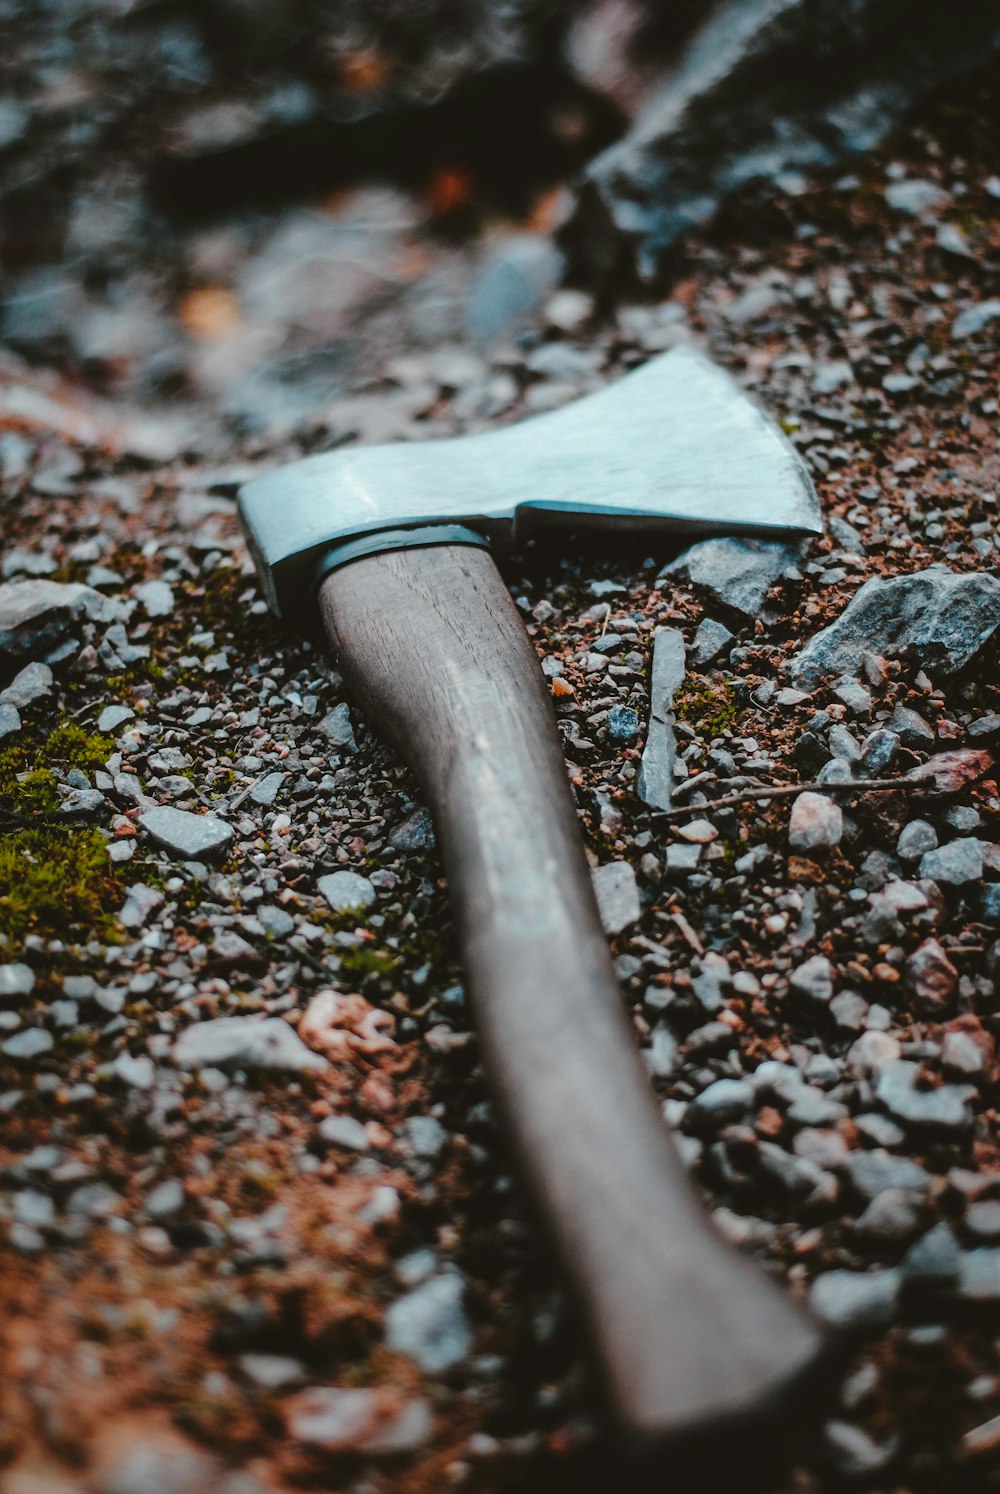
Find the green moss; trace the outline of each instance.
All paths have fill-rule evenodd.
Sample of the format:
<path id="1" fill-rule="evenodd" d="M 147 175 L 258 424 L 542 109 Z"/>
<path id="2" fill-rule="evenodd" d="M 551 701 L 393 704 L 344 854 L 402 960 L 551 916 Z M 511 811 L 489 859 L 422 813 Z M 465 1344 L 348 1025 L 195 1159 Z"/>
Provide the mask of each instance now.
<path id="1" fill-rule="evenodd" d="M 37 725 L 24 728 L 14 743 L 0 751 L 0 816 L 8 823 L 0 844 L 0 927 L 9 939 L 4 953 L 14 953 L 29 933 L 47 938 L 114 937 L 116 924 L 109 910 L 121 901 L 118 885 L 108 865 L 106 841 L 96 829 L 59 821 L 59 800 L 53 768 L 64 774 L 73 767 L 89 773 L 103 766 L 113 747 L 110 737 L 89 731 L 69 718 L 47 731 Z"/>
<path id="2" fill-rule="evenodd" d="M 702 736 L 711 739 L 718 737 L 735 725 L 739 710 L 735 698 L 735 680 L 725 679 L 715 683 L 708 683 L 698 676 L 692 676 L 685 684 L 681 692 L 675 700 L 674 709 L 677 719 L 688 723 Z"/>
<path id="3" fill-rule="evenodd" d="M 121 900 L 121 890 L 109 869 L 106 840 L 96 829 L 43 825 L 21 828 L 6 834 L 0 842 L 0 925 L 9 940 L 4 954 L 13 954 L 30 932 L 48 938 L 98 937 L 106 941 L 114 937 L 116 926 L 112 911 Z"/>

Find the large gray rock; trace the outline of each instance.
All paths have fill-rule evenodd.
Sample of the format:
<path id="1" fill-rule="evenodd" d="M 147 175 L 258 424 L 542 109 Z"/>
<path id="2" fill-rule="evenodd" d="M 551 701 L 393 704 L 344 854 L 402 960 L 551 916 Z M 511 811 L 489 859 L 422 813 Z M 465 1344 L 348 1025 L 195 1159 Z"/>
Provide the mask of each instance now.
<path id="1" fill-rule="evenodd" d="M 961 6 L 942 6 L 935 0 L 855 0 L 851 5 L 824 5 L 814 0 L 730 0 L 713 8 L 658 91 L 653 94 L 624 138 L 597 157 L 588 170 L 582 195 L 565 237 L 571 251 L 597 271 L 628 257 L 643 278 L 652 278 L 662 269 L 672 246 L 691 226 L 706 222 L 722 201 L 749 182 L 762 179 L 783 184 L 791 174 L 870 151 L 918 98 L 944 81 L 974 67 L 1000 45 L 1000 16 L 990 0 L 972 0 Z"/>
<path id="2" fill-rule="evenodd" d="M 97 591 L 79 584 L 66 584 L 38 578 L 8 582 L 0 586 L 0 666 L 48 652 L 82 615 L 97 619 L 108 618 L 113 606 Z"/>
<path id="3" fill-rule="evenodd" d="M 146 810 L 139 817 L 139 825 L 157 844 L 174 856 L 191 860 L 214 859 L 223 855 L 233 840 L 233 828 L 216 814 L 201 815 L 167 806 L 157 806 Z"/>
<path id="4" fill-rule="evenodd" d="M 280 1018 L 261 1018 L 246 1016 L 215 1019 L 191 1025 L 180 1034 L 173 1048 L 174 1062 L 183 1069 L 195 1069 L 206 1067 L 235 1067 L 249 1070 L 324 1071 L 328 1066 L 327 1061 L 305 1045 L 291 1026 Z"/>
<path id="5" fill-rule="evenodd" d="M 825 675 L 850 672 L 861 668 L 867 655 L 912 660 L 937 675 L 950 675 L 967 665 L 1000 630 L 1000 580 L 987 573 L 956 573 L 940 565 L 922 571 L 889 579 L 873 578 L 860 588 L 839 618 L 816 636 L 790 662 L 791 673 L 798 681 L 812 682 Z"/>
<path id="6" fill-rule="evenodd" d="M 676 741 L 673 730 L 673 700 L 684 678 L 685 662 L 685 648 L 683 636 L 678 629 L 660 628 L 654 633 L 650 693 L 650 721 L 637 780 L 637 793 L 642 801 L 654 808 L 667 809 L 670 805 L 674 784 L 674 766 L 676 758 Z"/>
<path id="7" fill-rule="evenodd" d="M 734 537 L 721 537 L 702 541 L 692 546 L 661 571 L 660 576 L 677 576 L 687 581 L 697 590 L 708 594 L 720 607 L 751 617 L 757 616 L 770 589 L 781 575 L 794 565 L 800 549 L 799 545 L 773 541 Z"/>

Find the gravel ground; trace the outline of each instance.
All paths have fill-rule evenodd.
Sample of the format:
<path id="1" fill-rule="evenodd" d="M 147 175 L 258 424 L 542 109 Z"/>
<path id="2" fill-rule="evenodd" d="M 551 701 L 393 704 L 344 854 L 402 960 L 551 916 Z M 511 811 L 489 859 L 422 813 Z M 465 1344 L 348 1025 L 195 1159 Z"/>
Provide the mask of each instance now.
<path id="1" fill-rule="evenodd" d="M 389 1491 L 586 1489 L 596 1417 L 572 1322 L 509 1172 L 476 1060 L 431 828 L 407 773 L 364 727 L 318 643 L 285 636 L 265 613 L 238 530 L 232 496 L 242 478 L 331 441 L 444 436 L 555 407 L 678 341 L 701 342 L 779 417 L 812 468 L 829 526 L 826 538 L 796 546 L 540 545 L 505 563 L 505 575 L 544 661 L 627 1003 L 665 1114 L 719 1226 L 853 1338 L 851 1365 L 824 1428 L 778 1491 L 950 1491 L 1000 1488 L 1000 1161 L 997 1132 L 1000 837 L 994 757 L 1000 743 L 997 389 L 998 160 L 995 80 L 935 110 L 862 171 L 733 209 L 710 237 L 688 243 L 668 300 L 595 307 L 582 292 L 555 292 L 513 348 L 487 357 L 450 344 L 401 353 L 323 414 L 270 445 L 247 437 L 225 465 L 133 409 L 114 410 L 11 359 L 0 370 L 0 442 L 6 499 L 0 646 L 9 687 L 0 698 L 0 895 L 6 938 L 0 970 L 0 1300 L 0 1459 L 8 1494 L 254 1494 L 298 1488 Z M 652 689 L 669 676 L 682 635 L 687 668 L 642 763 Z M 673 760 L 672 810 L 648 801 Z"/>

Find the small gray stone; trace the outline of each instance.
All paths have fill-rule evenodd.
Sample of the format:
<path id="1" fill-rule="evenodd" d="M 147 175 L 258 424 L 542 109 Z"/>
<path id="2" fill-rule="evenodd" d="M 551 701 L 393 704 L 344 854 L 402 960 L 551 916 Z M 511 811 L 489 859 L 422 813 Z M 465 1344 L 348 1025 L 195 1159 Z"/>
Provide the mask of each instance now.
<path id="1" fill-rule="evenodd" d="M 928 1231 L 909 1248 L 903 1263 L 903 1271 L 908 1281 L 935 1282 L 951 1282 L 957 1280 L 961 1266 L 960 1252 L 952 1231 L 946 1223 L 940 1222 Z"/>
<path id="2" fill-rule="evenodd" d="M 112 733 L 127 722 L 134 719 L 135 713 L 132 709 L 120 704 L 110 704 L 104 708 L 96 723 L 98 731 L 104 733 Z"/>
<path id="3" fill-rule="evenodd" d="M 392 829 L 389 836 L 390 842 L 395 849 L 405 852 L 419 851 L 433 849 L 436 843 L 432 819 L 428 811 L 424 809 L 416 809 Z"/>
<path id="4" fill-rule="evenodd" d="M 244 1375 L 258 1388 L 274 1394 L 280 1394 L 302 1383 L 305 1378 L 305 1371 L 301 1362 L 291 1357 L 264 1353 L 245 1353 L 239 1356 L 239 1366 Z"/>
<path id="5" fill-rule="evenodd" d="M 138 822 L 143 830 L 159 845 L 171 855 L 186 860 L 205 860 L 221 857 L 232 843 L 234 836 L 232 827 L 213 812 L 203 815 L 168 806 L 157 806 L 145 810 L 140 814 Z"/>
<path id="6" fill-rule="evenodd" d="M 899 736 L 892 730 L 881 728 L 870 733 L 862 744 L 861 762 L 863 770 L 867 775 L 875 777 L 883 775 L 896 759 L 901 744 Z"/>
<path id="7" fill-rule="evenodd" d="M 179 1179 L 173 1178 L 166 1180 L 151 1191 L 145 1202 L 145 1211 L 149 1217 L 159 1222 L 171 1220 L 177 1216 L 184 1207 L 185 1197 L 183 1186 Z"/>
<path id="8" fill-rule="evenodd" d="M 896 733 L 904 746 L 920 750 L 933 746 L 936 740 L 934 730 L 916 710 L 897 704 L 890 719 L 890 729 Z"/>
<path id="9" fill-rule="evenodd" d="M 928 852 L 934 850 L 938 844 L 938 837 L 935 828 L 926 820 L 916 819 L 907 824 L 900 833 L 896 847 L 897 855 L 904 861 L 917 861 Z"/>
<path id="10" fill-rule="evenodd" d="M 920 1225 L 923 1211 L 920 1203 L 908 1189 L 887 1189 L 875 1197 L 854 1224 L 854 1228 L 859 1235 L 882 1241 L 904 1240 L 912 1237 Z"/>
<path id="11" fill-rule="evenodd" d="M 32 661 L 18 672 L 12 681 L 0 694 L 0 701 L 21 710 L 45 698 L 51 693 L 54 681 L 53 673 L 49 665 L 36 661 Z"/>
<path id="12" fill-rule="evenodd" d="M 31 967 L 23 963 L 10 963 L 0 966 L 0 1003 L 15 1002 L 20 998 L 30 995 L 35 986 L 35 976 Z"/>
<path id="13" fill-rule="evenodd" d="M 608 734 L 613 740 L 632 741 L 639 733 L 639 719 L 635 710 L 627 706 L 616 705 L 609 710 L 606 722 Z"/>
<path id="14" fill-rule="evenodd" d="M 629 862 L 611 862 L 594 869 L 592 873 L 593 884 L 604 929 L 607 934 L 616 935 L 638 920 L 640 915 L 640 899 L 634 871 Z"/>
<path id="15" fill-rule="evenodd" d="M 888 204 L 898 211 L 921 219 L 936 215 L 951 201 L 950 194 L 935 181 L 919 178 L 905 178 L 891 183 L 885 188 L 885 197 Z"/>
<path id="16" fill-rule="evenodd" d="M 16 707 L 0 700 L 0 743 L 21 730 L 21 717 Z"/>
<path id="17" fill-rule="evenodd" d="M 660 1022 L 654 1029 L 649 1047 L 643 1050 L 643 1058 L 650 1076 L 654 1078 L 670 1078 L 677 1068 L 678 1054 L 678 1041 L 667 1026 Z"/>
<path id="18" fill-rule="evenodd" d="M 214 1462 L 196 1451 L 181 1447 L 166 1449 L 132 1445 L 114 1464 L 111 1470 L 96 1487 L 99 1494 L 204 1494 L 205 1490 L 216 1487 L 218 1468 Z"/>
<path id="19" fill-rule="evenodd" d="M 172 589 L 164 580 L 152 579 L 141 584 L 134 589 L 134 595 L 149 618 L 158 618 L 170 616 L 174 609 L 174 597 Z"/>
<path id="20" fill-rule="evenodd" d="M 109 1073 L 127 1087 L 139 1090 L 147 1090 L 152 1088 L 155 1082 L 156 1072 L 152 1059 L 147 1055 L 134 1056 L 124 1051 L 116 1057 L 109 1067 Z"/>
<path id="21" fill-rule="evenodd" d="M 329 1145 L 345 1150 L 363 1152 L 368 1150 L 369 1142 L 363 1124 L 353 1117 L 342 1115 L 332 1115 L 321 1121 L 318 1131 L 320 1139 Z"/>
<path id="22" fill-rule="evenodd" d="M 367 878 L 348 870 L 341 870 L 320 878 L 317 884 L 318 890 L 334 912 L 359 912 L 370 906 L 376 897 L 375 888 Z"/>
<path id="23" fill-rule="evenodd" d="M 795 799 L 792 806 L 789 827 L 789 845 L 793 851 L 808 851 L 835 847 L 840 843 L 843 833 L 843 816 L 840 806 L 827 797 L 813 792 L 804 792 Z"/>
<path id="24" fill-rule="evenodd" d="M 707 593 L 718 606 L 754 618 L 759 614 L 768 593 L 779 577 L 793 566 L 799 554 L 799 545 L 729 536 L 702 541 L 692 546 L 660 572 L 660 578 L 676 576 L 686 580 L 697 590 Z"/>
<path id="25" fill-rule="evenodd" d="M 138 928 L 144 926 L 153 912 L 164 903 L 163 893 L 142 883 L 136 883 L 130 888 L 124 905 L 119 914 L 120 922 L 127 928 Z"/>
<path id="26" fill-rule="evenodd" d="M 1000 317 L 1000 298 L 980 302 L 967 308 L 958 315 L 952 324 L 951 338 L 961 340 L 976 336 L 987 328 L 992 322 Z"/>
<path id="27" fill-rule="evenodd" d="M 711 662 L 734 642 L 734 634 L 719 621 L 709 618 L 704 618 L 695 633 L 691 649 L 691 661 L 695 667 L 699 668 Z"/>
<path id="28" fill-rule="evenodd" d="M 819 1317 L 839 1328 L 856 1330 L 887 1326 L 894 1319 L 901 1286 L 901 1274 L 895 1270 L 880 1270 L 864 1273 L 836 1269 L 821 1276 L 812 1284 L 809 1297 L 810 1305 Z"/>
<path id="29" fill-rule="evenodd" d="M 691 1101 L 684 1116 L 684 1128 L 695 1134 L 708 1134 L 732 1123 L 740 1121 L 756 1107 L 754 1086 L 749 1081 L 723 1078 L 711 1084 Z"/>
<path id="30" fill-rule="evenodd" d="M 29 1027 L 17 1032 L 0 1046 L 0 1050 L 6 1057 L 19 1061 L 29 1061 L 50 1051 L 54 1045 L 54 1041 L 50 1033 L 43 1028 Z"/>
<path id="31" fill-rule="evenodd" d="M 267 775 L 254 784 L 249 791 L 249 797 L 253 802 L 262 807 L 268 807 L 273 804 L 284 781 L 286 774 L 278 770 Z"/>
<path id="32" fill-rule="evenodd" d="M 838 1472 L 851 1482 L 868 1479 L 887 1468 L 899 1453 L 900 1443 L 898 1437 L 890 1437 L 881 1443 L 877 1442 L 861 1427 L 845 1421 L 833 1420 L 825 1424 L 824 1436 L 830 1458 Z"/>
<path id="33" fill-rule="evenodd" d="M 906 982 L 917 998 L 921 1010 L 929 1015 L 938 1016 L 948 1008 L 958 984 L 959 974 L 939 942 L 933 938 L 924 940 L 906 962 Z"/>
<path id="34" fill-rule="evenodd" d="M 923 1201 L 931 1188 L 931 1179 L 928 1173 L 910 1158 L 897 1156 L 880 1149 L 849 1152 L 841 1165 L 853 1191 L 868 1205 L 880 1194 L 889 1189 L 898 1189 L 910 1192 Z"/>
<path id="35" fill-rule="evenodd" d="M 981 842 L 971 836 L 957 839 L 924 854 L 919 865 L 919 875 L 923 879 L 956 886 L 983 879 L 983 852 Z"/>
<path id="36" fill-rule="evenodd" d="M 306 1046 L 291 1027 L 280 1018 L 246 1017 L 219 1018 L 195 1024 L 185 1029 L 174 1044 L 173 1059 L 180 1068 L 191 1069 L 210 1067 L 238 1067 L 250 1070 L 325 1071 L 328 1066 L 327 1061 Z"/>
<path id="37" fill-rule="evenodd" d="M 789 983 L 792 990 L 815 1001 L 825 1003 L 829 1002 L 833 994 L 833 968 L 828 958 L 821 955 L 815 955 L 794 970 L 790 976 Z"/>
<path id="38" fill-rule="evenodd" d="M 921 1065 L 907 1060 L 901 1060 L 882 1069 L 876 1085 L 876 1097 L 893 1117 L 905 1126 L 949 1133 L 961 1133 L 968 1129 L 973 1119 L 969 1105 L 975 1091 L 965 1085 L 944 1085 L 927 1088 L 921 1086 Z"/>
<path id="39" fill-rule="evenodd" d="M 959 1281 L 959 1292 L 962 1298 L 968 1301 L 996 1304 L 1000 1302 L 1000 1247 L 982 1247 L 962 1254 Z"/>
<path id="40" fill-rule="evenodd" d="M 411 1150 L 415 1156 L 428 1158 L 438 1156 L 448 1139 L 448 1133 L 436 1117 L 428 1115 L 416 1115 L 408 1118 L 404 1125 L 405 1134 Z"/>
<path id="41" fill-rule="evenodd" d="M 358 750 L 354 734 L 349 705 L 345 701 L 330 711 L 320 724 L 320 728 L 336 748 L 355 754 Z"/>
<path id="42" fill-rule="evenodd" d="M 854 712 L 860 715 L 868 715 L 872 707 L 872 700 L 871 693 L 859 680 L 852 676 L 844 675 L 833 687 L 833 693 Z"/>
<path id="43" fill-rule="evenodd" d="M 408 1356 L 428 1373 L 437 1374 L 458 1364 L 467 1357 L 472 1345 L 472 1337 L 463 1308 L 465 1289 L 464 1281 L 456 1272 L 448 1271 L 432 1277 L 390 1305 L 386 1315 L 386 1340 L 389 1348 Z"/>

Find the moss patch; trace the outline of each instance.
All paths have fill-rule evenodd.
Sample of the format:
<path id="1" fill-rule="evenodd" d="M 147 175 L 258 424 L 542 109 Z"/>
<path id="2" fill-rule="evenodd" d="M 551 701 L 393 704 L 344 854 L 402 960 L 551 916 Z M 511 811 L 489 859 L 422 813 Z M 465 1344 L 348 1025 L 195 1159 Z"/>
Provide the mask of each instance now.
<path id="1" fill-rule="evenodd" d="M 113 746 L 110 737 L 88 732 L 73 720 L 64 720 L 47 733 L 39 727 L 25 729 L 15 743 L 0 751 L 0 816 L 6 823 L 0 845 L 0 928 L 7 937 L 6 955 L 14 954 L 29 933 L 46 938 L 99 937 L 106 940 L 114 935 L 116 924 L 110 909 L 118 905 L 122 895 L 107 858 L 107 842 L 97 829 L 58 822 L 59 799 L 53 767 L 65 772 L 74 767 L 89 772 L 103 766 Z"/>
<path id="2" fill-rule="evenodd" d="M 677 719 L 686 722 L 702 736 L 712 740 L 735 726 L 738 713 L 734 680 L 724 679 L 710 683 L 694 675 L 685 685 L 675 700 L 674 709 Z"/>

